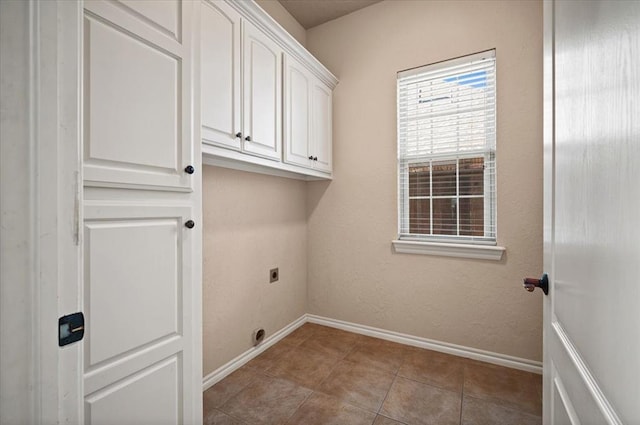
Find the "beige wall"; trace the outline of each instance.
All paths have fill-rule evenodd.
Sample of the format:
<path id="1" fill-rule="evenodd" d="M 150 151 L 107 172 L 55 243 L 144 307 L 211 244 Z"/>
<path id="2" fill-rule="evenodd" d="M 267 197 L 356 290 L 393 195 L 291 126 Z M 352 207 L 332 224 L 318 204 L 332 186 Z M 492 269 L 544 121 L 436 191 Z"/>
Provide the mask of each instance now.
<path id="1" fill-rule="evenodd" d="M 307 287 L 306 283 L 307 255 L 306 183 L 300 181 L 214 167 L 205 166 L 203 177 L 203 216 L 204 220 L 203 241 L 203 371 L 205 376 L 250 348 L 252 331 L 263 326 L 268 336 L 297 319 L 306 312 Z M 279 267 L 280 281 L 269 284 L 269 269 Z"/>
<path id="2" fill-rule="evenodd" d="M 334 182 L 308 183 L 308 258 L 309 312 L 320 315 L 452 343 L 535 360 L 541 360 L 541 292 L 530 294 L 522 290 L 521 277 L 542 272 L 542 3 L 522 1 L 487 2 L 479 1 L 393 1 L 382 2 L 307 31 L 307 48 L 341 80 L 334 93 Z M 497 262 L 394 253 L 390 242 L 397 235 L 396 178 L 396 71 L 493 48 L 497 49 L 497 131 L 498 243 L 507 248 L 503 261 Z"/>
<path id="3" fill-rule="evenodd" d="M 301 45 L 306 46 L 306 31 L 298 21 L 276 0 L 255 0 L 258 5 L 263 9 L 300 43 Z"/>
<path id="4" fill-rule="evenodd" d="M 203 214 L 204 220 L 203 255 L 203 372 L 205 376 L 252 347 L 251 340 L 252 332 L 259 327 L 264 328 L 269 336 L 306 313 L 307 285 L 306 184 L 300 181 L 205 166 L 203 177 Z M 306 41 L 306 31 L 279 2 L 272 0 L 255 1 L 304 46 Z M 269 284 L 269 270 L 278 266 L 281 276 L 277 283 Z"/>

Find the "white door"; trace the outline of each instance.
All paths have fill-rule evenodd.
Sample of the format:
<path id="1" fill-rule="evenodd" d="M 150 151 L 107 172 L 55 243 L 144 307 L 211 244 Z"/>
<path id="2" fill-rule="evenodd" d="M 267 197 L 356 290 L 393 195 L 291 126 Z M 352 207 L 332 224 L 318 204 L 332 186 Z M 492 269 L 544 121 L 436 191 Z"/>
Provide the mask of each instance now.
<path id="1" fill-rule="evenodd" d="M 83 281 L 80 288 L 86 331 L 81 351 L 83 408 L 80 415 L 89 424 L 188 424 L 201 422 L 201 356 L 199 312 L 198 258 L 201 223 L 199 219 L 199 152 L 193 118 L 198 115 L 193 95 L 195 50 L 192 38 L 194 1 L 86 1 L 84 10 L 83 63 L 84 140 Z"/>
<path id="2" fill-rule="evenodd" d="M 311 96 L 312 77 L 309 71 L 293 57 L 285 54 L 284 61 L 284 94 L 283 98 L 284 116 L 284 129 L 283 133 L 284 151 L 284 162 L 309 168 L 313 168 L 313 161 L 309 149 L 311 138 Z"/>
<path id="3" fill-rule="evenodd" d="M 544 267 L 549 274 L 550 291 L 544 302 L 544 424 L 640 424 L 640 236 L 640 1 L 603 1 L 582 2 L 562 1 L 545 3 L 545 186 Z"/>
<path id="4" fill-rule="evenodd" d="M 332 171 L 332 91 L 324 84 L 316 80 L 313 85 L 311 94 L 312 102 L 312 134 L 311 153 L 313 156 L 314 168 L 329 173 Z"/>
<path id="5" fill-rule="evenodd" d="M 243 25 L 243 111 L 243 151 L 275 160 L 281 160 L 281 102 L 282 66 L 281 59 L 282 51 L 280 47 L 252 24 L 244 20 Z"/>
<path id="6" fill-rule="evenodd" d="M 213 1 L 207 0 L 202 2 L 201 11 L 201 88 L 202 110 L 202 137 L 203 143 L 215 144 L 236 150 L 240 150 L 242 137 L 241 118 L 241 34 L 240 30 L 241 20 L 240 14 L 229 5 L 222 1 Z"/>

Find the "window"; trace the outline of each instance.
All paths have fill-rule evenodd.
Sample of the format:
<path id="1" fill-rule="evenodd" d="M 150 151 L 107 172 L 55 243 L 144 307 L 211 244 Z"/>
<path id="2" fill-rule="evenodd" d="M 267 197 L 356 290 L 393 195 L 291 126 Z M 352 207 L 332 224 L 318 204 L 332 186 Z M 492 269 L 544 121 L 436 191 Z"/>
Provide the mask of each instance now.
<path id="1" fill-rule="evenodd" d="M 399 240 L 432 242 L 496 245 L 496 193 L 495 176 L 496 116 L 495 51 L 493 50 L 401 72 L 397 80 L 399 207 Z"/>

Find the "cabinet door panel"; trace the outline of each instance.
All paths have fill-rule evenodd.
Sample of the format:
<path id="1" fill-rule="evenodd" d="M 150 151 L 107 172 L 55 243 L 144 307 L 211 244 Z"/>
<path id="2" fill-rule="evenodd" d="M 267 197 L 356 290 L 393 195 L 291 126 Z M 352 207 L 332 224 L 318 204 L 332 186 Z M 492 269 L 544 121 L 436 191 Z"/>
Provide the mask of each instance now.
<path id="1" fill-rule="evenodd" d="M 201 92 L 202 114 L 202 134 L 203 142 L 220 145 L 238 150 L 241 148 L 241 138 L 235 136 L 241 129 L 240 86 L 241 82 L 240 63 L 240 15 L 225 3 L 205 1 L 201 8 Z"/>
<path id="2" fill-rule="evenodd" d="M 312 78 L 307 70 L 293 58 L 285 57 L 284 100 L 284 161 L 291 164 L 312 168 L 314 163 L 308 157 L 313 154 L 309 149 L 311 125 L 311 106 L 310 99 L 312 83 Z"/>
<path id="3" fill-rule="evenodd" d="M 179 56 L 187 51 L 177 44 L 168 44 L 159 36 L 157 44 L 150 40 L 144 40 L 132 31 L 139 29 L 141 34 L 148 33 L 147 26 L 119 9 L 117 14 L 126 15 L 131 28 L 123 28 L 104 19 L 94 19 L 92 15 L 85 15 L 84 66 L 84 173 L 86 185 L 126 187 L 131 186 L 141 186 L 166 189 L 187 190 L 191 188 L 191 178 L 183 172 L 183 168 L 192 160 L 189 123 L 189 109 L 184 108 L 183 96 L 188 96 L 184 88 L 189 85 L 189 70 L 184 66 L 186 58 Z"/>
<path id="4" fill-rule="evenodd" d="M 332 172 L 332 91 L 320 83 L 315 83 L 312 92 L 312 133 L 311 153 L 318 159 L 314 161 L 314 167 L 319 170 L 328 172 Z"/>
<path id="5" fill-rule="evenodd" d="M 181 403 L 180 394 L 176 389 L 182 380 L 181 363 L 178 356 L 173 356 L 168 359 L 118 383 L 106 388 L 95 394 L 85 399 L 85 416 L 86 422 L 92 425 L 129 424 L 141 423 L 154 424 L 178 424 L 183 423 L 180 415 Z"/>
<path id="6" fill-rule="evenodd" d="M 187 229 L 183 223 L 192 217 L 193 209 L 188 206 L 148 206 L 137 204 L 128 205 L 102 201 L 87 201 L 84 210 L 84 308 L 86 328 L 84 347 L 84 378 L 85 400 L 87 418 L 110 419 L 109 407 L 121 406 L 110 413 L 130 419 L 121 422 L 134 423 L 139 414 L 149 413 L 148 406 L 141 402 L 130 404 L 127 397 L 108 394 L 112 393 L 133 394 L 144 399 L 152 386 L 144 385 L 138 378 L 160 361 L 171 357 L 181 359 L 173 367 L 178 376 L 188 375 L 191 366 L 191 356 L 194 349 L 190 332 L 191 320 L 192 271 L 190 266 L 196 230 Z M 171 394 L 172 412 L 183 412 L 187 418 L 190 413 L 181 404 L 190 400 L 181 400 L 179 407 L 174 400 L 190 390 L 190 379 L 166 379 L 161 390 Z M 112 416 L 110 423 L 122 423 Z M 122 385 L 123 380 L 133 384 Z"/>
<path id="7" fill-rule="evenodd" d="M 171 35 L 175 40 L 180 41 L 181 35 L 181 0 L 148 0 L 144 1 L 130 0 L 119 0 L 119 2 L 133 10 L 139 14 L 161 31 Z"/>
<path id="8" fill-rule="evenodd" d="M 276 160 L 280 160 L 281 132 L 281 80 L 282 76 L 281 53 L 281 48 L 274 42 L 248 22 L 243 22 L 244 58 L 243 66 L 244 82 L 243 86 L 244 94 L 243 137 L 243 151 Z"/>

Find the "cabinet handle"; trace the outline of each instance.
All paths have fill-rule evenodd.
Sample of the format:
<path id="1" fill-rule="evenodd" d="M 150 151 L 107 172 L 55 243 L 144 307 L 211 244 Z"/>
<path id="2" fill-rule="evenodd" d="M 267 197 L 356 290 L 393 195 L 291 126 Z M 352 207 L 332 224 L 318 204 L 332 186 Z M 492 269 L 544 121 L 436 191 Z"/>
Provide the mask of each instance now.
<path id="1" fill-rule="evenodd" d="M 193 174 L 195 172 L 195 168 L 191 165 L 189 165 L 183 170 L 188 174 Z"/>
<path id="2" fill-rule="evenodd" d="M 189 220 L 185 222 L 185 226 L 190 229 L 191 229 L 195 226 L 195 222 L 193 220 Z"/>
<path id="3" fill-rule="evenodd" d="M 308 158 L 309 160 L 313 160 L 313 156 L 309 156 Z"/>
<path id="4" fill-rule="evenodd" d="M 235 137 L 238 138 L 242 138 L 242 134 L 243 133 L 239 132 L 237 133 L 236 133 Z"/>
<path id="5" fill-rule="evenodd" d="M 247 141 L 251 141 L 251 137 L 250 136 L 246 136 L 245 139 Z"/>

